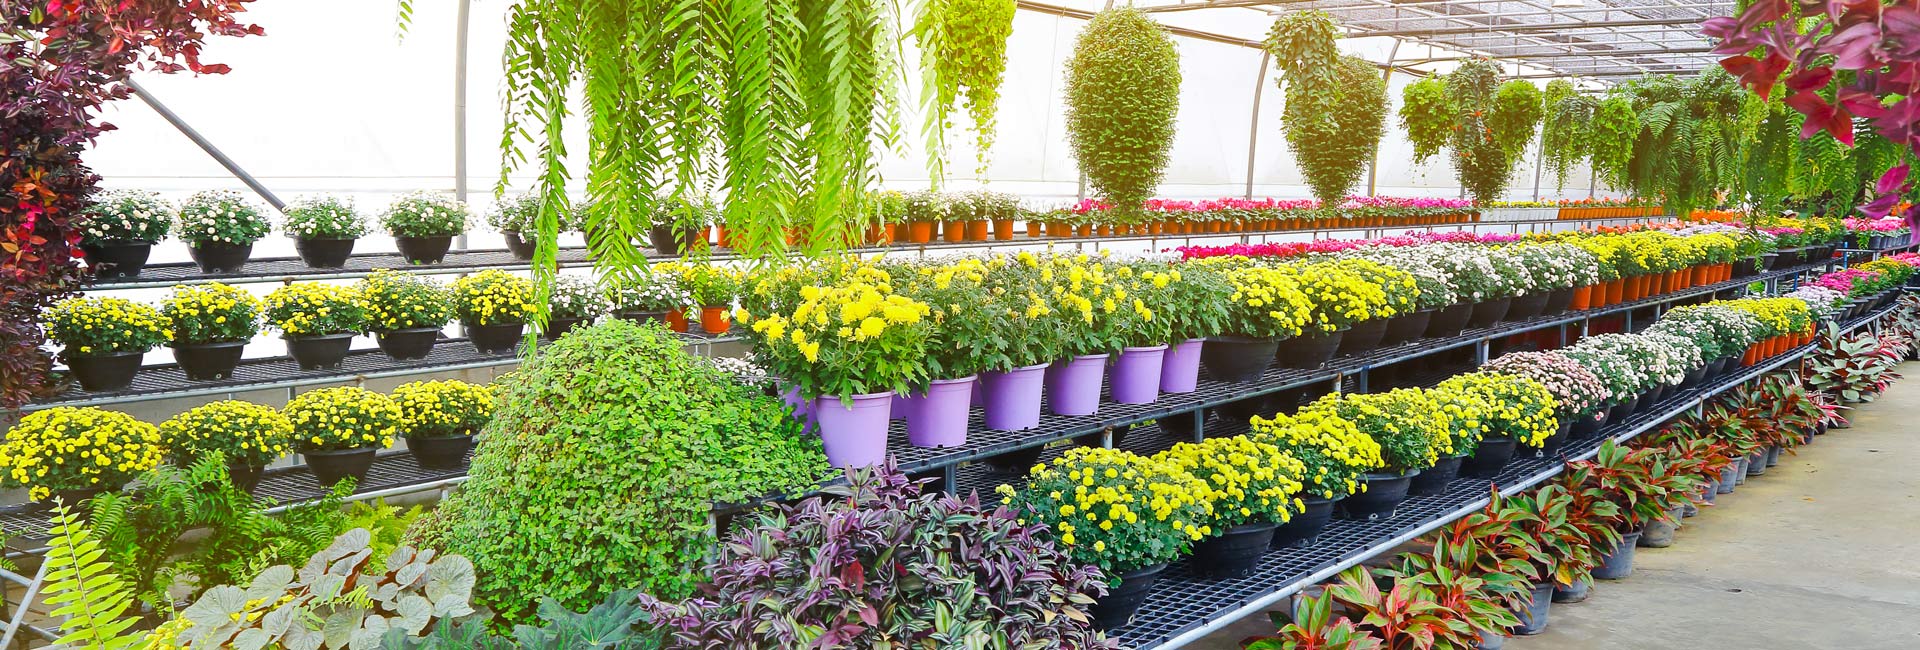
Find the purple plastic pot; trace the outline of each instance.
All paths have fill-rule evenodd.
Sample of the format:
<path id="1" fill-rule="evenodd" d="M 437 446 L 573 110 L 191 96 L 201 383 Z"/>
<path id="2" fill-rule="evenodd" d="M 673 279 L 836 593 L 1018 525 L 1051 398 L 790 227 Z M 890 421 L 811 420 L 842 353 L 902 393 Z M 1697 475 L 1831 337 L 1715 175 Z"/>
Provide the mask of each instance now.
<path id="1" fill-rule="evenodd" d="M 960 446 L 966 443 L 971 398 L 977 376 L 968 376 L 963 378 L 933 381 L 925 391 L 916 392 L 910 401 L 911 405 L 905 414 L 910 444 L 922 447 L 939 447 Z"/>
<path id="2" fill-rule="evenodd" d="M 812 407 L 813 415 L 817 419 L 827 458 L 834 467 L 841 468 L 879 465 L 885 460 L 892 394 L 883 392 L 855 395 L 845 401 L 835 396 L 823 396 L 816 399 Z"/>
<path id="3" fill-rule="evenodd" d="M 1161 367 L 1159 392 L 1174 394 L 1190 393 L 1196 390 L 1204 339 L 1191 339 L 1173 346 L 1164 353 Z"/>
<path id="4" fill-rule="evenodd" d="M 905 395 L 894 393 L 891 398 L 890 409 L 890 419 L 895 420 L 903 420 L 908 418 L 908 413 L 911 406 L 911 398 Z"/>
<path id="5" fill-rule="evenodd" d="M 1048 368 L 1045 374 L 1047 394 L 1051 412 L 1057 415 L 1076 416 L 1092 415 L 1097 412 L 1101 399 L 1101 386 L 1105 374 L 1107 354 L 1077 356 L 1069 360 L 1057 361 Z"/>
<path id="6" fill-rule="evenodd" d="M 993 371 L 981 373 L 980 379 L 985 425 L 990 429 L 1016 431 L 1034 428 L 1038 425 L 1041 401 L 1048 364 L 1038 364 L 1005 372 Z"/>
<path id="7" fill-rule="evenodd" d="M 1113 401 L 1122 404 L 1143 404 L 1156 402 L 1160 389 L 1164 359 L 1169 346 L 1162 345 L 1147 347 L 1127 347 L 1117 357 L 1113 367 L 1109 390 Z"/>
<path id="8" fill-rule="evenodd" d="M 815 421 L 812 415 L 813 409 L 813 401 L 802 397 L 798 385 L 786 387 L 781 394 L 782 401 L 788 408 L 792 417 L 804 423 L 803 433 L 811 432 Z"/>

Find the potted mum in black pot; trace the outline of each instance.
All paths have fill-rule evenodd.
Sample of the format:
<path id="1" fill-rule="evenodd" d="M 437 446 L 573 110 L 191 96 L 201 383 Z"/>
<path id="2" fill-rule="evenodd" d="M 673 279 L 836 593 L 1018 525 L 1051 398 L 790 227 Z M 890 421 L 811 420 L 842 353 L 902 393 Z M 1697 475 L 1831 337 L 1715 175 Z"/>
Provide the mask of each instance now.
<path id="1" fill-rule="evenodd" d="M 591 323 L 609 311 L 609 302 L 603 290 L 592 277 L 580 275 L 563 275 L 556 278 L 549 297 L 550 318 L 541 334 L 547 341 L 556 340 L 579 325 Z"/>
<path id="2" fill-rule="evenodd" d="M 295 200 L 283 210 L 285 217 L 282 228 L 285 233 L 296 240 L 296 251 L 307 266 L 315 268 L 344 268 L 358 238 L 367 234 L 369 227 L 364 217 L 356 211 L 351 201 L 328 196 Z"/>
<path id="3" fill-rule="evenodd" d="M 416 360 L 428 357 L 447 324 L 453 319 L 453 298 L 450 290 L 429 278 L 398 271 L 380 270 L 360 281 L 357 286 L 366 304 L 368 331 L 374 334 L 381 350 L 394 360 Z"/>
<path id="4" fill-rule="evenodd" d="M 277 289 L 267 297 L 266 318 L 271 326 L 282 333 L 290 355 L 302 370 L 338 369 L 351 348 L 352 338 L 366 329 L 366 311 L 363 297 L 355 287 L 308 282 L 290 284 Z"/>
<path id="5" fill-rule="evenodd" d="M 1203 529 L 1207 536 L 1195 544 L 1189 568 L 1197 575 L 1207 578 L 1237 578 L 1249 575 L 1269 549 L 1277 526 L 1288 522 L 1300 509 L 1294 496 L 1304 488 L 1298 478 L 1306 475 L 1305 465 L 1274 445 L 1245 436 L 1211 438 L 1199 443 L 1181 443 L 1153 457 L 1208 483 L 1212 513 Z"/>
<path id="6" fill-rule="evenodd" d="M 208 454 L 220 453 L 227 461 L 229 480 L 235 487 L 250 493 L 257 487 L 265 467 L 291 451 L 292 424 L 281 412 L 269 406 L 237 400 L 222 400 L 191 409 L 162 423 L 159 428 L 163 444 L 167 447 L 174 463 L 188 468 Z"/>
<path id="7" fill-rule="evenodd" d="M 394 438 L 402 414 L 392 398 L 359 387 L 345 386 L 317 389 L 300 395 L 289 402 L 283 410 L 293 429 L 292 440 L 322 488 L 330 488 L 344 478 L 354 478 L 357 486 L 364 488 L 365 479 L 378 451 L 388 446 Z"/>
<path id="8" fill-rule="evenodd" d="M 424 469 L 458 469 L 465 465 L 467 453 L 473 448 L 474 436 L 491 421 L 496 406 L 492 387 L 454 380 L 409 382 L 395 389 L 391 397 L 400 408 L 399 433 L 407 440 L 407 444 L 419 466 Z"/>
<path id="9" fill-rule="evenodd" d="M 202 285 L 177 285 L 162 304 L 161 311 L 169 320 L 172 331 L 171 343 L 176 361 L 189 380 L 205 381 L 229 378 L 240 361 L 245 347 L 258 333 L 264 303 L 248 291 L 219 283 L 209 283 Z"/>
<path id="10" fill-rule="evenodd" d="M 523 334 L 528 317 L 533 313 L 533 286 L 529 280 L 494 268 L 458 279 L 453 285 L 455 312 L 475 347 L 482 353 L 491 354 L 510 353 Z"/>
<path id="11" fill-rule="evenodd" d="M 403 196 L 388 207 L 381 219 L 382 226 L 393 236 L 400 251 L 411 264 L 438 264 L 443 260 L 450 247 L 453 238 L 466 232 L 469 218 L 468 206 L 454 198 L 431 193 L 422 192 Z"/>
<path id="12" fill-rule="evenodd" d="M 79 226 L 82 236 L 80 244 L 89 267 L 97 278 L 137 277 L 147 263 L 153 245 L 167 236 L 174 218 L 171 208 L 153 192 L 121 190 L 101 192 L 82 212 L 84 219 Z"/>
<path id="13" fill-rule="evenodd" d="M 507 248 L 517 260 L 532 260 L 538 244 L 537 239 L 538 235 L 537 220 L 539 215 L 540 201 L 538 194 L 525 193 L 502 199 L 486 217 L 489 226 L 502 234 Z M 561 230 L 566 230 L 566 224 L 561 224 Z"/>
<path id="14" fill-rule="evenodd" d="M 238 273 L 251 256 L 253 244 L 270 233 L 272 225 L 264 212 L 234 191 L 202 191 L 191 196 L 179 209 L 176 235 L 188 244 L 191 257 L 205 273 Z"/>
<path id="15" fill-rule="evenodd" d="M 118 298 L 73 297 L 55 304 L 46 314 L 45 321 L 48 337 L 64 346 L 59 356 L 85 391 L 112 391 L 127 388 L 136 376 L 145 353 L 167 341 L 172 334 L 166 317 L 150 306 Z"/>

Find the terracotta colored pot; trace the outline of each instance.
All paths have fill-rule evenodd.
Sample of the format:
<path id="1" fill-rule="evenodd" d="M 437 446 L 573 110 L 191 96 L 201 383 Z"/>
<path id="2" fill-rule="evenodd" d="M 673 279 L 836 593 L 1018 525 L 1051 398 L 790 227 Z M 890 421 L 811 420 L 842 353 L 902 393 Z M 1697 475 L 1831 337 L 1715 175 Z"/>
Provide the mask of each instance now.
<path id="1" fill-rule="evenodd" d="M 672 331 L 684 333 L 688 331 L 688 321 L 685 312 L 681 309 L 675 309 L 668 312 L 666 318 L 668 325 Z"/>
<path id="2" fill-rule="evenodd" d="M 1147 234 L 1156 236 L 1162 234 L 1164 230 L 1164 224 L 1160 222 L 1151 222 L 1146 224 Z"/>
<path id="3" fill-rule="evenodd" d="M 967 228 L 966 222 L 954 221 L 943 222 L 941 226 L 942 232 L 942 239 L 947 242 L 954 243 L 965 241 Z"/>
<path id="4" fill-rule="evenodd" d="M 987 241 L 990 234 L 990 222 L 986 220 L 973 220 L 966 223 L 966 239 L 969 241 Z"/>
<path id="5" fill-rule="evenodd" d="M 725 306 L 702 306 L 701 311 L 701 325 L 704 331 L 710 334 L 725 334 L 731 326 L 728 310 Z"/>
<path id="6" fill-rule="evenodd" d="M 1617 279 L 1607 282 L 1606 297 L 1601 306 L 1609 306 L 1623 302 L 1625 294 L 1625 287 L 1627 280 L 1623 278 L 1615 278 Z"/>
<path id="7" fill-rule="evenodd" d="M 1099 224 L 1095 230 L 1097 236 L 1104 237 L 1113 236 L 1113 231 L 1112 226 L 1108 224 Z"/>
<path id="8" fill-rule="evenodd" d="M 1044 224 L 1037 221 L 1029 221 L 1025 223 L 1026 229 L 1026 233 L 1029 238 L 1038 238 L 1044 234 Z"/>
<path id="9" fill-rule="evenodd" d="M 908 239 L 909 243 L 922 244 L 928 243 L 932 239 L 934 226 L 933 222 L 919 221 L 908 223 Z"/>
<path id="10" fill-rule="evenodd" d="M 724 226 L 716 226 L 716 246 L 721 247 L 731 247 L 731 234 L 728 228 Z"/>
<path id="11" fill-rule="evenodd" d="M 1575 310 L 1583 310 L 1591 308 L 1591 302 L 1592 286 L 1583 286 L 1575 289 L 1572 301 L 1569 308 Z"/>
<path id="12" fill-rule="evenodd" d="M 999 219 L 992 222 L 994 239 L 1003 241 L 1010 240 L 1014 237 L 1014 222 L 1009 219 Z"/>
<path id="13" fill-rule="evenodd" d="M 1075 232 L 1076 236 L 1084 238 L 1093 236 L 1093 226 L 1089 224 L 1082 224 L 1076 227 Z"/>

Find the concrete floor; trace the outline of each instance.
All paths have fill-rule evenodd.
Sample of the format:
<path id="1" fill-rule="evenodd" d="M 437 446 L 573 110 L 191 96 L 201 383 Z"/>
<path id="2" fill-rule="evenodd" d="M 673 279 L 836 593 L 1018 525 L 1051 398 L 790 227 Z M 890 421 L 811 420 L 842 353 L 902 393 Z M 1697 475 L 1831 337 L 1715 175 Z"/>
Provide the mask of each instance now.
<path id="1" fill-rule="evenodd" d="M 1831 432 L 1760 477 L 1756 477 L 1695 518 L 1685 520 L 1674 547 L 1639 550 L 1634 574 L 1626 580 L 1600 583 L 1587 603 L 1554 605 L 1548 630 L 1537 637 L 1512 639 L 1507 650 L 1648 650 L 1678 648 L 1709 650 L 1784 649 L 1910 650 L 1920 648 L 1920 513 L 1920 436 L 1911 435 L 1902 418 L 1920 414 L 1920 376 L 1895 385 L 1885 396 L 1850 413 L 1854 427 Z M 1242 638 L 1270 630 L 1264 616 L 1254 615 L 1192 647 L 1208 650 L 1232 650 Z M 1920 373 L 1920 363 L 1902 367 L 1909 376 Z"/>

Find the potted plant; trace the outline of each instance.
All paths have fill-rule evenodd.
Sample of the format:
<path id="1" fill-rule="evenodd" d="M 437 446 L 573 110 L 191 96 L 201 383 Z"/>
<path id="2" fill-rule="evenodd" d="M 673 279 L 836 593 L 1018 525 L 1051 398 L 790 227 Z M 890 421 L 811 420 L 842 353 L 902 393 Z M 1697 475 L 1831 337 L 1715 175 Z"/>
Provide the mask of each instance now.
<path id="1" fill-rule="evenodd" d="M 1236 578 L 1248 575 L 1270 547 L 1275 529 L 1288 521 L 1298 510 L 1296 496 L 1304 487 L 1299 479 L 1307 474 L 1304 464 L 1276 446 L 1245 436 L 1211 438 L 1199 443 L 1178 443 L 1173 448 L 1155 455 L 1154 459 L 1197 478 L 1211 488 L 1206 498 L 1213 516 L 1202 520 L 1208 537 L 1195 544 L 1191 565 L 1197 575 L 1207 578 Z"/>
<path id="2" fill-rule="evenodd" d="M 207 454 L 220 454 L 227 462 L 230 480 L 235 487 L 250 493 L 257 487 L 265 467 L 291 451 L 292 424 L 281 412 L 269 406 L 237 400 L 223 400 L 197 407 L 175 416 L 162 423 L 159 428 L 160 435 L 174 462 L 182 466 L 190 466 Z"/>
<path id="3" fill-rule="evenodd" d="M 1251 419 L 1252 439 L 1273 445 L 1302 463 L 1301 511 L 1276 530 L 1272 544 L 1276 548 L 1302 548 L 1312 546 L 1331 519 L 1337 503 L 1368 488 L 1363 478 L 1383 463 L 1379 444 L 1332 410 L 1308 409 L 1291 416 L 1276 413 L 1271 418 L 1255 417 Z"/>
<path id="4" fill-rule="evenodd" d="M 60 358 L 69 368 L 84 390 L 91 391 L 121 390 L 129 386 L 140 368 L 143 354 L 168 341 L 171 334 L 170 324 L 163 314 L 149 306 L 119 298 L 72 297 L 55 304 L 45 315 L 48 338 L 63 345 Z"/>
<path id="5" fill-rule="evenodd" d="M 202 285 L 178 285 L 161 305 L 161 313 L 168 321 L 172 330 L 171 343 L 175 357 L 187 379 L 199 381 L 227 379 L 240 362 L 245 346 L 258 334 L 264 303 L 250 292 L 220 283 L 210 283 Z"/>
<path id="6" fill-rule="evenodd" d="M 702 329 L 709 334 L 716 335 L 725 334 L 730 328 L 729 310 L 740 287 L 740 275 L 730 268 L 708 264 L 661 265 L 679 272 L 680 282 L 700 308 L 700 321 Z"/>
<path id="7" fill-rule="evenodd" d="M 1595 375 L 1606 388 L 1609 408 L 1605 421 L 1611 423 L 1623 422 L 1637 407 L 1641 390 L 1652 381 L 1645 370 L 1632 363 L 1622 351 L 1620 344 L 1606 341 L 1606 337 L 1620 335 L 1598 335 L 1581 340 L 1578 344 L 1558 351 L 1575 360 Z"/>
<path id="8" fill-rule="evenodd" d="M 1281 340 L 1300 335 L 1313 321 L 1312 305 L 1297 279 L 1290 273 L 1270 267 L 1246 266 L 1226 270 L 1226 278 L 1234 290 L 1228 303 L 1230 309 L 1221 335 L 1209 338 L 1202 350 L 1203 367 L 1211 378 L 1222 381 L 1243 383 L 1257 381 L 1272 362 Z"/>
<path id="9" fill-rule="evenodd" d="M 490 269 L 456 279 L 452 287 L 452 296 L 456 315 L 475 347 L 483 354 L 511 353 L 523 334 L 527 318 L 532 314 L 533 286 L 529 280 L 496 269 Z"/>
<path id="10" fill-rule="evenodd" d="M 1340 513 L 1349 518 L 1370 521 L 1391 519 L 1401 501 L 1405 499 L 1411 480 L 1436 462 L 1442 448 L 1452 451 L 1447 420 L 1440 415 L 1438 406 L 1418 389 L 1398 389 L 1384 393 L 1334 394 L 1323 397 L 1302 410 L 1329 410 L 1350 422 L 1379 445 L 1381 464 L 1361 478 L 1366 487 L 1362 494 L 1350 496 L 1341 503 Z"/>
<path id="11" fill-rule="evenodd" d="M 1187 552 L 1193 542 L 1204 539 L 1210 531 L 1201 524 L 1208 516 L 1207 495 L 1211 492 L 1205 483 L 1162 462 L 1123 451 L 1077 446 L 1055 459 L 1035 466 L 1023 488 L 1000 487 L 1004 504 L 1027 521 L 1047 527 L 1075 562 L 1099 567 L 1108 578 L 1110 590 L 1094 604 L 1091 614 L 1096 629 L 1113 629 L 1128 624 L 1167 565 Z"/>
<path id="12" fill-rule="evenodd" d="M 903 294 L 929 307 L 928 319 L 932 324 L 928 334 L 926 364 L 929 381 L 923 386 L 915 386 L 904 398 L 905 413 L 894 415 L 906 418 L 909 443 L 924 447 L 945 447 L 965 445 L 972 401 L 979 373 L 994 359 L 993 338 L 1018 326 L 1018 321 L 1004 311 L 982 308 L 992 301 L 984 283 L 990 271 L 982 260 L 966 258 L 950 264 L 901 269 L 893 274 Z"/>
<path id="13" fill-rule="evenodd" d="M 1173 338 L 1176 322 L 1172 315 L 1176 309 L 1191 304 L 1182 300 L 1176 282 L 1177 272 L 1168 265 L 1144 262 L 1136 264 L 1116 266 L 1114 294 L 1117 308 L 1107 316 L 1120 348 L 1115 356 L 1108 388 L 1110 399 L 1119 404 L 1146 404 L 1158 400 L 1169 343 Z"/>
<path id="14" fill-rule="evenodd" d="M 458 469 L 465 464 L 467 453 L 472 449 L 474 436 L 491 421 L 496 406 L 492 387 L 454 380 L 410 382 L 397 387 L 390 396 L 400 413 L 397 425 L 398 434 L 405 438 L 415 460 L 422 469 Z"/>
<path id="15" fill-rule="evenodd" d="M 1366 283 L 1379 289 L 1384 300 L 1372 306 L 1368 316 L 1355 320 L 1341 339 L 1336 354 L 1357 354 L 1370 351 L 1380 346 L 1385 339 L 1389 324 L 1395 317 L 1415 311 L 1420 289 L 1419 284 L 1410 273 L 1370 260 L 1359 258 L 1349 258 L 1330 262 L 1343 271 L 1350 272 Z"/>
<path id="16" fill-rule="evenodd" d="M 556 278 L 549 297 L 549 320 L 541 336 L 548 340 L 556 340 L 580 324 L 591 322 L 608 311 L 609 305 L 603 291 L 591 277 L 578 275 L 564 275 Z"/>
<path id="17" fill-rule="evenodd" d="M 1569 434 L 1575 439 L 1584 439 L 1597 434 L 1601 423 L 1596 414 L 1608 398 L 1607 388 L 1595 374 L 1573 358 L 1555 351 L 1542 352 L 1517 352 L 1505 354 L 1482 366 L 1483 370 L 1531 379 L 1541 384 L 1553 396 L 1557 406 L 1555 416 L 1560 421 L 1574 423 Z"/>
<path id="18" fill-rule="evenodd" d="M 178 222 L 175 232 L 180 239 L 188 244 L 191 257 L 205 273 L 238 273 L 250 256 L 253 243 L 265 237 L 272 230 L 268 217 L 259 209 L 235 192 L 219 190 L 194 193 L 182 204 L 178 212 Z"/>
<path id="19" fill-rule="evenodd" d="M 269 324 L 282 333 L 290 355 L 302 370 L 338 369 L 351 348 L 352 338 L 365 330 L 368 321 L 364 298 L 355 287 L 314 283 L 293 283 L 275 290 L 266 298 L 266 317 Z"/>
<path id="20" fill-rule="evenodd" d="M 95 408 L 57 407 L 25 414 L 8 432 L 0 446 L 0 466 L 6 470 L 0 477 L 7 486 L 26 488 L 30 499 L 46 502 L 56 497 L 70 507 L 103 492 L 117 489 L 143 472 L 159 464 L 164 456 L 159 429 L 123 413 Z"/>
<path id="21" fill-rule="evenodd" d="M 979 380 L 984 422 L 989 429 L 1017 431 L 1036 427 L 1039 423 L 1047 369 L 1052 361 L 1063 355 L 1066 328 L 1054 324 L 1060 313 L 1038 296 L 1051 295 L 1051 284 L 1041 279 L 1049 272 L 1042 268 L 1046 263 L 1042 257 L 1029 252 L 1022 252 L 1011 257 L 996 260 L 1000 265 L 985 277 L 989 298 L 983 310 L 1007 315 L 1022 331 L 1022 336 L 995 336 L 985 341 L 980 353 L 985 362 Z M 1032 447 L 988 460 L 988 466 L 1023 473 L 1039 455 L 1039 447 Z"/>
<path id="22" fill-rule="evenodd" d="M 603 281 L 606 285 L 605 291 L 612 313 L 620 319 L 638 322 L 655 321 L 666 324 L 669 312 L 684 309 L 694 304 L 694 297 L 681 286 L 678 275 L 662 272 L 645 272 L 619 276 L 609 275 Z"/>
<path id="23" fill-rule="evenodd" d="M 82 211 L 83 220 L 78 224 L 81 234 L 80 246 L 90 269 L 97 278 L 137 277 L 147 263 L 153 245 L 167 236 L 174 218 L 171 208 L 153 192 L 125 190 L 104 191 L 94 197 Z"/>
<path id="24" fill-rule="evenodd" d="M 393 400 L 386 396 L 358 387 L 344 386 L 317 389 L 298 395 L 284 407 L 283 412 L 293 426 L 293 442 L 322 488 L 331 488 L 341 480 L 350 477 L 361 487 L 378 451 L 392 442 L 403 414 Z"/>
<path id="25" fill-rule="evenodd" d="M 1050 365 L 1045 374 L 1045 389 L 1049 408 L 1055 415 L 1090 416 L 1097 412 L 1108 359 L 1125 344 L 1116 324 L 1123 319 L 1120 303 L 1126 296 L 1114 288 L 1110 271 L 1102 261 L 1084 255 L 1047 257 L 1045 263 L 1055 289 L 1049 289 L 1060 307 L 1051 322 L 1064 334 L 1059 358 Z"/>
<path id="26" fill-rule="evenodd" d="M 704 232 L 720 219 L 720 210 L 712 200 L 704 197 L 691 198 L 673 197 L 662 201 L 657 205 L 649 233 L 653 246 L 659 254 L 669 256 L 679 255 L 684 251 L 704 247 L 706 240 Z"/>
<path id="27" fill-rule="evenodd" d="M 296 239 L 296 249 L 300 257 L 310 268 L 343 268 L 353 249 L 355 241 L 370 230 L 365 218 L 356 211 L 351 201 L 328 196 L 297 200 L 283 210 L 285 217 L 282 227 L 287 234 Z"/>
<path id="28" fill-rule="evenodd" d="M 1293 268 L 1301 290 L 1312 306 L 1312 321 L 1307 324 L 1303 334 L 1281 343 L 1276 357 L 1283 368 L 1319 369 L 1336 354 L 1347 330 L 1357 322 L 1393 315 L 1387 309 L 1387 296 L 1384 290 L 1359 273 L 1335 263 L 1301 263 Z"/>
<path id="29" fill-rule="evenodd" d="M 531 193 L 523 193 L 501 200 L 487 216 L 488 225 L 503 235 L 507 248 L 516 260 L 532 260 L 538 245 L 534 238 L 538 231 L 537 223 L 541 201 L 538 195 Z M 566 230 L 566 224 L 562 224 L 561 230 Z"/>
<path id="30" fill-rule="evenodd" d="M 468 227 L 469 211 L 467 205 L 453 197 L 427 192 L 419 192 L 403 196 L 390 205 L 381 217 L 382 226 L 393 236 L 400 251 L 411 264 L 439 264 L 444 258 L 454 237 L 463 234 Z"/>
<path id="31" fill-rule="evenodd" d="M 755 354 L 764 356 L 768 368 L 791 385 L 799 399 L 811 401 L 810 412 L 818 421 L 828 461 L 837 467 L 877 466 L 886 458 L 887 436 L 893 395 L 927 380 L 926 349 L 930 328 L 928 305 L 892 292 L 888 287 L 854 279 L 835 287 L 808 286 L 792 311 L 757 317 L 751 326 L 762 342 Z M 806 317 L 812 313 L 833 314 L 839 318 L 818 319 Z"/>
<path id="32" fill-rule="evenodd" d="M 1455 385 L 1424 390 L 1425 395 L 1433 404 L 1444 428 L 1444 434 L 1434 435 L 1437 459 L 1433 467 L 1422 471 L 1409 484 L 1409 496 L 1432 496 L 1445 493 L 1454 479 L 1458 478 L 1466 460 L 1477 448 L 1486 435 L 1486 421 L 1489 411 L 1495 408 L 1481 394 L 1462 390 Z"/>
<path id="33" fill-rule="evenodd" d="M 1440 383 L 1437 389 L 1463 392 L 1475 396 L 1489 406 L 1481 419 L 1484 435 L 1469 458 L 1462 463 L 1462 474 L 1479 478 L 1490 478 L 1497 475 L 1511 458 L 1516 447 L 1539 449 L 1545 445 L 1547 438 L 1560 430 L 1553 413 L 1557 406 L 1545 387 L 1531 379 L 1488 372 L 1475 372 L 1452 377 Z"/>
<path id="34" fill-rule="evenodd" d="M 432 279 L 403 272 L 381 269 L 361 280 L 356 286 L 364 300 L 367 317 L 366 330 L 374 334 L 381 350 L 394 360 L 418 360 L 428 356 L 448 323 L 453 319 L 454 310 L 452 292 Z"/>
<path id="35" fill-rule="evenodd" d="M 1168 322 L 1169 333 L 1168 346 L 1161 365 L 1160 392 L 1178 394 L 1190 393 L 1196 390 L 1205 342 L 1209 337 L 1219 336 L 1229 321 L 1234 286 L 1216 269 L 1200 265 L 1181 265 L 1163 269 L 1159 273 L 1169 281 L 1155 311 Z M 1150 283 L 1159 284 L 1159 278 L 1150 278 Z"/>
<path id="36" fill-rule="evenodd" d="M 935 224 L 945 220 L 948 209 L 947 199 L 939 193 L 928 189 L 905 193 L 903 210 L 908 230 L 908 242 L 916 244 L 925 244 L 930 242 L 935 235 L 934 230 Z"/>

